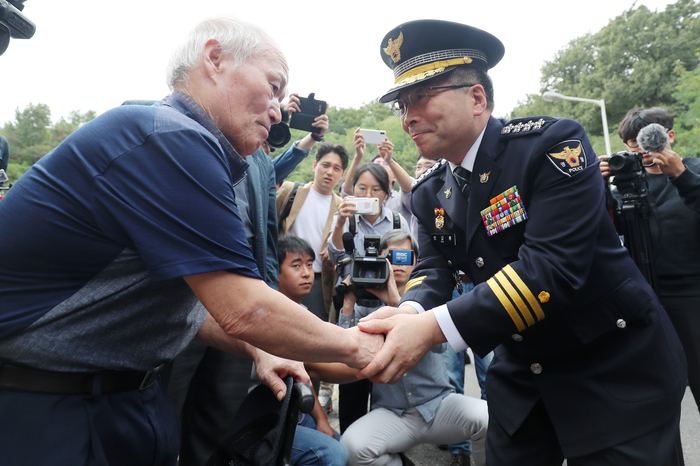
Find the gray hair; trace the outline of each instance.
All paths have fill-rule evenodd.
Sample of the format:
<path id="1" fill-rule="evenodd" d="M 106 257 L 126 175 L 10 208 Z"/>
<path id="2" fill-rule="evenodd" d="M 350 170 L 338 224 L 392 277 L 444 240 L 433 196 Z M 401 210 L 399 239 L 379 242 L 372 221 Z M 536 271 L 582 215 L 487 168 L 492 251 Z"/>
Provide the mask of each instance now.
<path id="1" fill-rule="evenodd" d="M 455 70 L 451 72 L 449 80 L 450 84 L 454 85 L 471 84 L 480 84 L 484 89 L 487 102 L 487 109 L 493 111 L 495 106 L 493 82 L 487 72 L 478 68 L 463 66 L 458 66 Z"/>
<path id="2" fill-rule="evenodd" d="M 207 42 L 211 39 L 216 39 L 219 43 L 223 54 L 232 56 L 236 67 L 240 66 L 253 56 L 266 53 L 270 53 L 282 63 L 285 73 L 288 74 L 288 66 L 285 58 L 271 37 L 261 29 L 251 24 L 232 17 L 215 17 L 202 21 L 191 31 L 186 42 L 177 49 L 170 60 L 167 69 L 167 83 L 171 91 L 179 84 L 183 84 L 187 82 L 191 71 L 199 65 L 203 51 Z"/>
<path id="3" fill-rule="evenodd" d="M 409 232 L 405 230 L 401 229 L 393 229 L 385 233 L 381 238 L 379 248 L 380 251 L 385 251 L 383 250 L 388 249 L 389 243 L 396 243 L 404 241 L 409 239 L 411 243 L 411 247 L 413 251 L 416 258 L 418 254 L 418 244 L 414 236 Z"/>

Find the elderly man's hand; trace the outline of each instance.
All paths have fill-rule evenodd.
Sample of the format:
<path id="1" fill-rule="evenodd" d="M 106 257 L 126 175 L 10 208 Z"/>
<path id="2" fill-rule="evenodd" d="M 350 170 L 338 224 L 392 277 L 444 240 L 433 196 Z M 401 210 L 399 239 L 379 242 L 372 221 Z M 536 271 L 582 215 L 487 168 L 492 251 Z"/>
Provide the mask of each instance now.
<path id="1" fill-rule="evenodd" d="M 432 312 L 428 311 L 418 315 L 397 314 L 385 319 L 373 319 L 360 322 L 359 326 L 362 331 L 372 333 L 382 333 L 386 335 L 386 340 L 380 351 L 368 366 L 364 368 L 357 374 L 358 378 L 369 378 L 372 382 L 393 384 L 406 372 L 414 367 L 434 345 L 445 342 L 446 340 Z"/>
<path id="2" fill-rule="evenodd" d="M 384 335 L 380 334 L 374 334 L 362 332 L 358 327 L 352 327 L 346 330 L 347 332 L 351 332 L 351 335 L 358 341 L 359 352 L 358 357 L 354 359 L 357 360 L 357 364 L 347 364 L 356 369 L 361 369 L 367 366 L 379 352 L 384 342 Z"/>
<path id="3" fill-rule="evenodd" d="M 286 394 L 286 385 L 282 379 L 288 375 L 292 375 L 296 381 L 311 385 L 311 381 L 302 363 L 285 359 L 269 354 L 262 350 L 257 349 L 253 358 L 255 363 L 256 371 L 259 380 L 270 388 L 276 396 L 279 401 L 283 400 Z"/>

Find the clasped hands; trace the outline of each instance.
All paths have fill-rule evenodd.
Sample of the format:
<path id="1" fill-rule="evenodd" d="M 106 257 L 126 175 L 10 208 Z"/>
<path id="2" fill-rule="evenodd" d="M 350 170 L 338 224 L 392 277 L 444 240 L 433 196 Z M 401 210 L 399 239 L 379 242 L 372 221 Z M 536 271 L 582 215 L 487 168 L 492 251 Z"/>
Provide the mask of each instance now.
<path id="1" fill-rule="evenodd" d="M 367 378 L 376 383 L 385 383 L 392 384 L 399 380 L 402 375 L 417 365 L 431 348 L 437 344 L 445 342 L 445 338 L 432 311 L 424 312 L 420 314 L 411 306 L 406 305 L 398 307 L 382 307 L 359 321 L 358 329 L 367 334 L 384 334 L 384 343 L 368 364 L 357 374 L 357 378 Z"/>

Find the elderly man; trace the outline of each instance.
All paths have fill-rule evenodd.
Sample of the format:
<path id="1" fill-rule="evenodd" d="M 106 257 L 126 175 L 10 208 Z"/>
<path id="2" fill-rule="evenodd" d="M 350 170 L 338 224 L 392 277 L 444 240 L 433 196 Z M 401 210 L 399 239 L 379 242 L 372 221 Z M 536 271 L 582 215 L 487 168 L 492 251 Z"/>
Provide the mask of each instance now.
<path id="1" fill-rule="evenodd" d="M 240 154 L 253 154 L 267 137 L 270 126 L 280 120 L 279 101 L 285 94 L 288 73 L 285 58 L 265 32 L 234 19 L 218 18 L 201 23 L 174 56 L 168 76 L 173 93 L 156 106 L 124 106 L 105 113 L 76 131 L 23 176 L 0 205 L 0 242 L 4 247 L 0 273 L 0 442 L 3 464 L 125 464 L 175 464 L 178 447 L 177 416 L 156 374 L 159 366 L 173 358 L 195 335 L 205 343 L 254 358 L 260 378 L 280 397 L 285 393 L 280 376 L 291 373 L 308 382 L 300 363 L 282 360 L 262 351 L 297 359 L 345 362 L 360 369 L 370 361 L 382 338 L 345 330 L 321 321 L 264 283 L 255 264 L 236 206 L 233 186 L 242 179 L 247 164 Z"/>
<path id="2" fill-rule="evenodd" d="M 423 174 L 414 187 L 413 210 L 419 224 L 420 257 L 398 309 L 404 313 L 384 319 L 373 319 L 360 324 L 364 331 L 389 333 L 385 345 L 370 366 L 359 373 L 382 382 L 394 382 L 436 343 L 447 341 L 458 351 L 468 346 L 482 356 L 495 349 L 486 384 L 490 418 L 487 440 L 487 465 L 560 466 L 566 457 L 569 465 L 665 465 L 672 454 L 686 382 L 685 358 L 676 333 L 654 294 L 621 244 L 606 211 L 597 158 L 582 127 L 575 121 L 546 117 L 524 118 L 509 122 L 493 118 L 493 88 L 486 72 L 505 54 L 503 44 L 491 34 L 462 24 L 427 20 L 406 23 L 387 33 L 382 43 L 382 57 L 395 73 L 395 86 L 380 101 L 394 101 L 394 109 L 422 155 L 444 158 L 445 162 Z M 454 285 L 460 286 L 458 270 L 464 271 L 476 286 L 473 291 L 449 302 Z M 396 309 L 383 309 L 378 316 L 396 313 Z"/>

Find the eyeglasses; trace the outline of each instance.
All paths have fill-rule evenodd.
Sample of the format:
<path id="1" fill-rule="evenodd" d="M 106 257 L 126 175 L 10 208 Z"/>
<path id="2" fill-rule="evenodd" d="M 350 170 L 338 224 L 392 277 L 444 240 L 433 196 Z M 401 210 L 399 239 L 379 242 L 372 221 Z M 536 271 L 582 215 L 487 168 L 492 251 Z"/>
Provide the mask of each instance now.
<path id="1" fill-rule="evenodd" d="M 476 84 L 464 84 L 462 85 L 434 86 L 428 87 L 420 87 L 416 88 L 409 93 L 407 99 L 398 99 L 393 102 L 391 108 L 395 116 L 401 118 L 405 117 L 407 110 L 407 103 L 410 103 L 411 107 L 418 108 L 427 104 L 429 97 L 428 90 L 449 89 L 454 89 L 470 87 L 474 86 Z"/>

